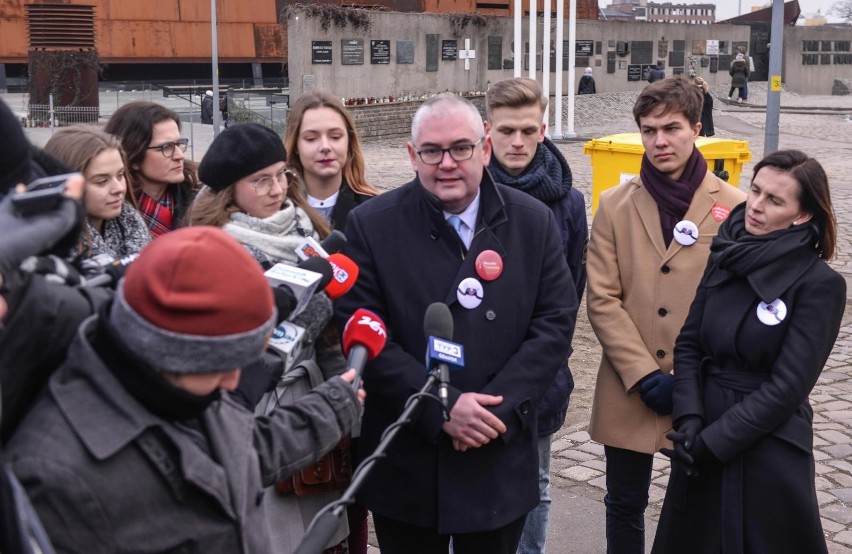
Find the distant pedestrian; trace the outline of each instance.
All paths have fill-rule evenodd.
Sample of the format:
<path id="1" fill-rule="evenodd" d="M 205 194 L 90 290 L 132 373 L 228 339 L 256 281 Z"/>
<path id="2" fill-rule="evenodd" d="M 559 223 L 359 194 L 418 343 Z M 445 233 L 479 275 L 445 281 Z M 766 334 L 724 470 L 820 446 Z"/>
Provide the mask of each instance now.
<path id="1" fill-rule="evenodd" d="M 657 61 L 656 65 L 650 69 L 648 77 L 648 82 L 651 83 L 661 80 L 665 78 L 665 72 L 661 61 Z"/>
<path id="2" fill-rule="evenodd" d="M 731 85 L 727 99 L 733 101 L 733 94 L 735 89 L 739 89 L 737 102 L 741 103 L 747 99 L 747 84 L 749 73 L 749 65 L 742 53 L 738 53 L 729 70 L 731 78 Z"/>
<path id="3" fill-rule="evenodd" d="M 578 92 L 579 95 L 586 94 L 596 94 L 596 86 L 594 78 L 592 75 L 593 71 L 591 67 L 587 67 L 584 71 L 584 74 L 581 78 L 579 83 Z"/>
<path id="4" fill-rule="evenodd" d="M 211 90 L 207 90 L 201 102 L 201 118 L 202 124 L 208 124 L 212 125 L 213 121 L 213 93 Z"/>
<path id="5" fill-rule="evenodd" d="M 699 135 L 709 137 L 715 134 L 713 118 L 712 114 L 713 108 L 713 100 L 712 96 L 709 92 L 709 85 L 702 77 L 695 77 L 694 83 L 703 91 L 703 103 L 701 115 L 701 122 L 702 126 Z"/>
<path id="6" fill-rule="evenodd" d="M 220 98 L 219 105 L 219 109 L 221 113 L 222 117 L 222 121 L 225 128 L 229 127 L 228 126 L 228 100 L 227 93 L 224 93 Z"/>

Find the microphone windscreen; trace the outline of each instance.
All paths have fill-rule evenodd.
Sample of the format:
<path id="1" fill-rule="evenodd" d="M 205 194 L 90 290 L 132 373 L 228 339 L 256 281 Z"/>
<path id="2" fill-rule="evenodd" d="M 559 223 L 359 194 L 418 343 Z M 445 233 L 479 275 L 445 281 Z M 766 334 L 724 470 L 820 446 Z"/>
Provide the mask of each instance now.
<path id="1" fill-rule="evenodd" d="M 374 312 L 361 308 L 354 313 L 346 323 L 342 336 L 342 345 L 344 354 L 348 355 L 352 347 L 356 345 L 363 345 L 367 350 L 369 359 L 375 358 L 384 347 L 387 339 L 387 332 L 383 322 Z"/>
<path id="2" fill-rule="evenodd" d="M 329 255 L 341 252 L 346 244 L 347 240 L 343 232 L 337 230 L 333 230 L 320 244 L 321 246 Z"/>
<path id="3" fill-rule="evenodd" d="M 320 257 L 310 257 L 302 261 L 296 266 L 300 268 L 318 273 L 323 276 L 317 286 L 318 289 L 323 289 L 327 287 L 333 278 L 333 269 L 331 265 L 327 260 Z"/>
<path id="4" fill-rule="evenodd" d="M 332 300 L 339 298 L 351 289 L 357 280 L 359 273 L 359 269 L 356 263 L 350 258 L 341 253 L 337 253 L 329 256 L 327 260 L 331 265 L 333 272 L 333 276 L 330 282 L 326 288 L 326 292 Z"/>
<path id="5" fill-rule="evenodd" d="M 428 305 L 424 318 L 424 331 L 426 337 L 434 337 L 452 341 L 454 328 L 452 315 L 449 308 L 445 303 L 440 302 L 436 302 Z"/>

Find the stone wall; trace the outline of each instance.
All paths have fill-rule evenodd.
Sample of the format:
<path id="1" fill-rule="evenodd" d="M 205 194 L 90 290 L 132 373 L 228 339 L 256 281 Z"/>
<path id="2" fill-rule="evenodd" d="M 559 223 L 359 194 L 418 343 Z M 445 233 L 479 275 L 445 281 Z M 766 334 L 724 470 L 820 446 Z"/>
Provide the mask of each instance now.
<path id="1" fill-rule="evenodd" d="M 358 133 L 362 141 L 382 141 L 387 140 L 398 141 L 401 145 L 410 139 L 411 121 L 416 111 L 422 103 L 421 99 L 412 101 L 372 104 L 353 106 L 346 106 L 355 122 Z M 468 98 L 480 111 L 484 119 L 485 115 L 485 98 L 482 94 Z"/>

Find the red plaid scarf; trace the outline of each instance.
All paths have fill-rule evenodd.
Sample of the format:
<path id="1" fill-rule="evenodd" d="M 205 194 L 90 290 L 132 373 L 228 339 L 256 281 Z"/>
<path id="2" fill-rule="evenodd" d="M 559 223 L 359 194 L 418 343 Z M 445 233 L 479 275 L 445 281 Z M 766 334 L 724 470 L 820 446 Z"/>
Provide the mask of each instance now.
<path id="1" fill-rule="evenodd" d="M 158 201 L 143 191 L 140 191 L 139 202 L 139 209 L 146 224 L 155 238 L 174 229 L 173 216 L 174 199 L 172 192 L 167 189 Z"/>

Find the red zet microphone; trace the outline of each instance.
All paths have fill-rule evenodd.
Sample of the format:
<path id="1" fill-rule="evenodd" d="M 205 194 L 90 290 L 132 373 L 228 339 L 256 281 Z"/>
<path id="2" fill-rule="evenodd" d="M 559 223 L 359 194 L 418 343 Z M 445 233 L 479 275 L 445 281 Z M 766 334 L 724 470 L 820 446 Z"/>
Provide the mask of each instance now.
<path id="1" fill-rule="evenodd" d="M 332 300 L 339 298 L 349 291 L 354 286 L 359 274 L 359 269 L 356 263 L 350 258 L 340 253 L 329 255 L 326 259 L 332 267 L 332 278 L 329 284 L 326 286 L 325 291 Z"/>
<path id="2" fill-rule="evenodd" d="M 342 337 L 342 348 L 347 357 L 347 368 L 356 368 L 356 376 L 353 382 L 353 387 L 356 391 L 360 386 L 361 377 L 366 362 L 376 357 L 384 348 L 387 338 L 386 328 L 382 320 L 374 312 L 361 308 L 352 315 L 345 325 Z"/>

